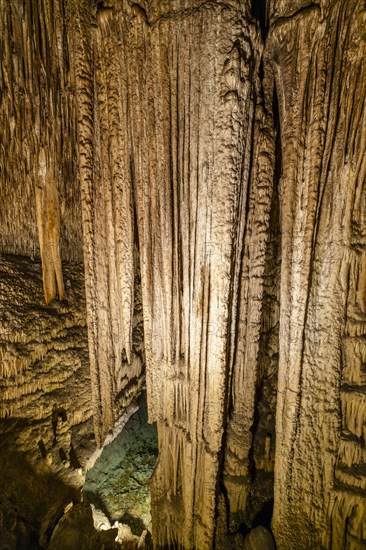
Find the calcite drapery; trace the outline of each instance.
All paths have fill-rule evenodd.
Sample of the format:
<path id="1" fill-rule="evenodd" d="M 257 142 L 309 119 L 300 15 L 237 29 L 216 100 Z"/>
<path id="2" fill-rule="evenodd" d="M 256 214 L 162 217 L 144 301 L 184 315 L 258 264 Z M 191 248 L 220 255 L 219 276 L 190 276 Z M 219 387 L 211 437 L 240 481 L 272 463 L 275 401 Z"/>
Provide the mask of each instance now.
<path id="1" fill-rule="evenodd" d="M 179 1 L 166 6 L 154 1 L 145 6 L 114 3 L 97 7 L 93 29 L 87 3 L 83 2 L 73 9 L 72 20 L 76 21 L 75 52 L 78 105 L 80 178 L 82 187 L 89 328 L 94 394 L 97 405 L 97 429 L 101 441 L 113 421 L 116 380 L 123 350 L 130 361 L 131 311 L 133 296 L 134 247 L 138 246 L 141 273 L 148 398 L 150 420 L 158 423 L 160 454 L 153 490 L 155 514 L 164 514 L 164 521 L 155 522 L 157 545 L 178 543 L 188 547 L 208 547 L 213 544 L 217 486 L 219 481 L 221 447 L 227 411 L 232 372 L 227 358 L 233 353 L 239 294 L 253 293 L 257 301 L 249 338 L 259 341 L 261 272 L 264 260 L 265 219 L 256 225 L 253 218 L 255 202 L 268 218 L 270 198 L 271 163 L 253 163 L 252 136 L 261 134 L 260 122 L 253 129 L 260 84 L 257 76 L 261 47 L 258 28 L 251 21 L 248 5 L 234 2 L 228 6 L 193 3 L 183 7 Z M 256 236 L 248 247 L 247 255 L 257 247 L 250 268 L 242 266 L 244 238 L 252 230 Z M 254 396 L 256 346 L 251 359 Z M 252 287 L 246 280 L 248 275 L 257 281 Z M 253 416 L 253 399 L 246 422 Z M 256 191 L 251 188 L 255 178 L 259 181 Z M 233 394 L 242 394 L 243 383 Z"/>
<path id="2" fill-rule="evenodd" d="M 137 203 L 137 223 L 141 256 L 148 397 L 150 418 L 157 421 L 159 440 L 159 460 L 153 482 L 153 513 L 154 539 L 158 547 L 179 545 L 185 548 L 213 548 L 218 487 L 221 480 L 222 444 L 230 397 L 233 349 L 236 343 L 237 313 L 240 291 L 244 303 L 248 298 L 240 283 L 260 299 L 260 259 L 263 249 L 259 245 L 250 268 L 242 266 L 243 248 L 246 231 L 261 232 L 251 217 L 257 199 L 257 209 L 269 210 L 269 184 L 257 164 L 253 169 L 252 135 L 260 133 L 254 122 L 260 85 L 257 77 L 261 48 L 258 29 L 250 20 L 248 5 L 232 2 L 225 5 L 193 2 L 183 10 L 179 1 L 162 7 L 158 2 L 151 2 L 145 11 L 136 12 L 130 31 L 129 45 L 131 58 L 128 64 L 129 76 L 134 172 Z M 258 309 L 253 307 L 252 337 L 258 338 L 260 323 Z M 258 284 L 256 289 L 245 282 L 247 272 L 253 277 L 256 263 Z M 243 396 L 243 387 L 235 378 L 233 394 Z M 255 191 L 251 186 L 257 177 L 259 185 Z M 240 408 L 239 400 L 231 406 Z"/>
<path id="3" fill-rule="evenodd" d="M 37 225 L 40 232 L 42 255 L 46 263 L 44 272 L 45 294 L 49 299 L 54 296 L 52 279 L 56 269 L 59 286 L 58 291 L 62 294 L 59 266 L 59 259 L 82 262 L 82 235 L 80 215 L 80 198 L 75 151 L 76 145 L 75 92 L 70 60 L 69 41 L 70 30 L 66 26 L 64 1 L 32 0 L 10 2 L 0 0 L 0 57 L 1 61 L 0 80 L 0 195 L 1 213 L 0 252 L 40 258 Z"/>
<path id="4" fill-rule="evenodd" d="M 350 0 L 346 2 L 325 2 L 294 13 L 290 2 L 278 2 L 267 45 L 272 59 L 279 100 L 283 167 L 281 183 L 281 213 L 282 233 L 278 399 L 276 437 L 275 502 L 273 525 L 278 547 L 282 549 L 298 548 L 360 548 L 365 537 L 366 482 L 362 455 L 365 420 L 363 374 L 364 338 L 366 317 L 364 275 L 365 257 L 366 171 L 366 102 L 365 31 L 366 15 L 364 2 Z"/>
<path id="5" fill-rule="evenodd" d="M 141 302 L 139 276 L 138 241 L 135 232 L 135 219 L 133 198 L 131 160 L 131 142 L 128 105 L 124 26 L 123 11 L 118 11 L 118 3 L 112 8 L 106 9 L 97 5 L 92 8 L 87 0 L 77 3 L 67 2 L 69 21 L 75 26 L 72 34 L 77 96 L 78 155 L 81 187 L 84 244 L 84 254 L 90 359 L 95 415 L 95 427 L 97 440 L 102 443 L 107 433 L 120 413 L 142 387 L 144 358 Z"/>
<path id="6" fill-rule="evenodd" d="M 248 1 L 217 2 L 193 0 L 156 1 L 20 0 L 11 3 L 0 0 L 1 100 L 1 251 L 36 255 L 36 209 L 43 260 L 46 300 L 55 296 L 56 278 L 62 295 L 60 259 L 81 259 L 78 183 L 80 179 L 90 357 L 96 432 L 100 444 L 123 408 L 141 387 L 145 352 L 150 420 L 158 423 L 161 455 L 154 479 L 155 544 L 205 548 L 221 542 L 214 521 L 219 509 L 235 523 L 251 521 L 248 511 L 255 468 L 272 469 L 273 431 L 265 435 L 266 422 L 272 431 L 273 401 L 268 421 L 259 403 L 264 379 L 273 395 L 276 377 L 266 379 L 279 360 L 274 527 L 279 548 L 361 546 L 366 537 L 362 513 L 365 507 L 365 189 L 365 8 L 363 0 L 321 0 L 317 5 L 303 0 L 272 0 L 261 13 L 264 56 L 262 64 L 262 37 Z M 281 268 L 278 314 L 277 280 L 279 259 Z"/>

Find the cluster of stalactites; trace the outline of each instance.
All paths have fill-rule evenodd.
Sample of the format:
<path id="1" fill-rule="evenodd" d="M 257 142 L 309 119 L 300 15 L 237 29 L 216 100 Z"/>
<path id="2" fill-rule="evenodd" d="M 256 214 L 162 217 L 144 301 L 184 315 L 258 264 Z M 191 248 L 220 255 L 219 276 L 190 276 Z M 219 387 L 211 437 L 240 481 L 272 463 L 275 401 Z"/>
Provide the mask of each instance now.
<path id="1" fill-rule="evenodd" d="M 0 197 L 1 209 L 0 232 L 0 253 L 19 255 L 34 258 L 42 257 L 44 294 L 47 304 L 58 295 L 61 300 L 64 294 L 62 276 L 61 259 L 82 262 L 82 226 L 80 212 L 80 195 L 77 176 L 75 97 L 69 47 L 69 17 L 63 0 L 46 0 L 42 2 L 26 1 L 1 2 L 0 33 L 1 37 L 0 52 L 1 61 L 0 82 L 1 97 L 0 108 Z"/>

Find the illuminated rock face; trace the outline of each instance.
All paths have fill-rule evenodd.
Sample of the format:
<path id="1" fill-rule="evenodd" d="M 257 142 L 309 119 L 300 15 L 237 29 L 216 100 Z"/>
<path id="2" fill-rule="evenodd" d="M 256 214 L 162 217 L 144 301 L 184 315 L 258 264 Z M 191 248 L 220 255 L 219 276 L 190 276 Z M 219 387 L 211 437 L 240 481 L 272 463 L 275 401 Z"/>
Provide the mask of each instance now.
<path id="1" fill-rule="evenodd" d="M 365 389 L 366 251 L 366 140 L 365 9 L 364 0 L 322 0 L 318 6 L 299 0 L 274 0 L 251 5 L 250 1 L 204 2 L 196 0 L 148 1 L 47 0 L 41 5 L 30 1 L 0 4 L 3 16 L 2 125 L 1 174 L 0 196 L 4 206 L 0 247 L 8 253 L 35 255 L 37 225 L 46 302 L 64 291 L 61 260 L 80 260 L 83 240 L 90 366 L 96 436 L 99 444 L 142 386 L 146 370 L 149 420 L 157 423 L 160 455 L 152 486 L 154 540 L 157 547 L 212 548 L 224 545 L 226 533 L 242 524 L 251 525 L 254 513 L 271 495 L 274 470 L 274 513 L 272 526 L 278 548 L 361 548 L 365 540 L 366 479 L 365 475 L 366 405 Z"/>
<path id="2" fill-rule="evenodd" d="M 44 458 L 56 468 L 62 465 L 62 461 L 69 462 L 80 439 L 90 431 L 92 422 L 92 405 L 90 401 L 90 375 L 88 365 L 88 351 L 82 266 L 64 264 L 64 275 L 68 292 L 68 302 L 54 302 L 48 306 L 43 302 L 41 266 L 39 262 L 32 262 L 23 257 L 3 256 L 0 263 L 1 361 L 0 395 L 2 400 L 0 411 L 0 442 L 14 451 L 25 452 L 31 459 Z M 12 425 L 13 441 L 5 435 Z"/>
<path id="3" fill-rule="evenodd" d="M 281 213 L 282 232 L 278 396 L 276 431 L 275 502 L 273 526 L 279 548 L 359 548 L 365 539 L 366 480 L 363 454 L 366 422 L 365 407 L 364 365 L 366 317 L 365 291 L 366 231 L 366 112 L 366 68 L 363 60 L 366 50 L 365 31 L 366 14 L 364 2 L 326 2 L 293 15 L 291 2 L 278 2 L 278 21 L 271 29 L 267 48 L 272 57 L 279 104 L 283 164 L 281 182 Z"/>

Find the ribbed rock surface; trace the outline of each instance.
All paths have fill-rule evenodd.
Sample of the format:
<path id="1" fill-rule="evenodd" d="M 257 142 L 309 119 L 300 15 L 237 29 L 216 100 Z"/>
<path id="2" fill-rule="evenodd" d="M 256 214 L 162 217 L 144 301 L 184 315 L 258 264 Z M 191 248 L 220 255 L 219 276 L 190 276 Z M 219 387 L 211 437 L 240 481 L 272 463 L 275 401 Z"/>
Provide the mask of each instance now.
<path id="1" fill-rule="evenodd" d="M 45 305 L 42 289 L 42 271 L 41 264 L 22 257 L 2 256 L 0 260 L 0 444 L 1 466 L 0 508 L 2 512 L 0 526 L 0 546 L 5 549 L 46 547 L 54 526 L 68 503 L 79 498 L 77 488 L 81 486 L 83 479 L 80 470 L 94 449 L 89 367 L 82 266 L 74 264 L 64 264 L 65 301 Z"/>
<path id="2" fill-rule="evenodd" d="M 272 61 L 279 103 L 282 151 L 281 206 L 282 250 L 278 401 L 276 435 L 275 503 L 273 526 L 278 548 L 284 550 L 318 548 L 363 548 L 366 543 L 366 475 L 364 457 L 366 419 L 364 373 L 366 299 L 366 68 L 365 3 L 355 0 L 321 3 L 294 12 L 294 2 L 277 2 L 267 45 Z"/>
<path id="3" fill-rule="evenodd" d="M 69 460 L 73 433 L 91 432 L 92 404 L 90 400 L 90 380 L 87 347 L 87 339 L 82 268 L 77 265 L 64 265 L 67 301 L 45 305 L 42 290 L 41 264 L 21 257 L 3 256 L 0 260 L 0 328 L 1 377 L 0 382 L 1 407 L 0 412 L 2 432 L 8 432 L 7 444 L 10 448 L 29 453 L 35 459 L 45 458 L 46 452 L 52 456 L 54 465 L 61 464 L 60 448 L 66 453 L 64 460 Z"/>
<path id="4" fill-rule="evenodd" d="M 54 299 L 57 289 L 60 296 L 63 290 L 61 259 L 82 261 L 82 238 L 80 212 L 80 195 L 77 177 L 75 148 L 76 142 L 75 94 L 72 82 L 64 1 L 40 2 L 33 0 L 8 2 L 0 0 L 0 56 L 1 60 L 0 83 L 0 195 L 1 213 L 0 252 L 42 258 L 44 289 L 47 301 Z"/>
<path id="5" fill-rule="evenodd" d="M 1 101 L 0 153 L 1 251 L 37 255 L 36 225 L 43 267 L 45 301 L 69 293 L 63 260 L 81 258 L 80 231 L 82 218 L 90 369 L 96 437 L 99 444 L 144 383 L 145 356 L 149 419 L 157 422 L 160 455 L 153 483 L 154 540 L 157 547 L 177 545 L 204 550 L 223 543 L 226 528 L 235 539 L 239 526 L 249 528 L 263 503 L 270 504 L 274 469 L 274 532 L 279 549 L 360 548 L 365 544 L 365 427 L 366 215 L 365 4 L 363 0 L 272 0 L 267 2 L 183 0 L 97 0 L 30 0 L 0 1 Z M 7 398 L 3 409 L 14 413 L 16 395 L 36 414 L 40 406 L 26 389 L 39 394 L 27 366 L 35 358 L 28 317 L 22 343 L 5 339 L 6 363 L 2 363 Z M 67 317 L 61 304 L 41 309 L 53 338 L 53 308 Z M 39 369 L 48 375 L 55 359 L 47 347 L 46 360 Z M 56 428 L 64 422 L 63 411 L 53 417 Z M 5 311 L 17 310 L 10 297 Z M 39 274 L 28 277 L 40 285 Z"/>

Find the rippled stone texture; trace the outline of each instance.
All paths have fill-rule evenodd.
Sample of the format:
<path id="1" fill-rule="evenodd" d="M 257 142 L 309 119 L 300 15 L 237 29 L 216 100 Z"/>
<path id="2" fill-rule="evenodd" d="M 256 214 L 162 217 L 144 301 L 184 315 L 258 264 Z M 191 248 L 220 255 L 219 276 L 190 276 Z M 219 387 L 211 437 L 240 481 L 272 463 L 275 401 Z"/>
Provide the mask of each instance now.
<path id="1" fill-rule="evenodd" d="M 318 548 L 361 548 L 365 543 L 365 324 L 366 318 L 365 219 L 366 141 L 365 0 L 269 0 L 265 2 L 192 0 L 51 0 L 1 1 L 0 46 L 4 61 L 0 73 L 2 118 L 0 156 L 1 250 L 42 257 L 45 302 L 68 291 L 64 261 L 80 258 L 83 244 L 90 367 L 95 433 L 100 446 L 146 380 L 149 420 L 158 423 L 159 459 L 153 482 L 153 526 L 155 545 L 203 549 L 223 546 L 227 533 L 238 539 L 274 501 L 273 528 L 279 550 Z M 11 360 L 3 368 L 10 374 L 14 366 Z M 21 350 L 15 347 L 15 361 L 21 361 Z"/>

